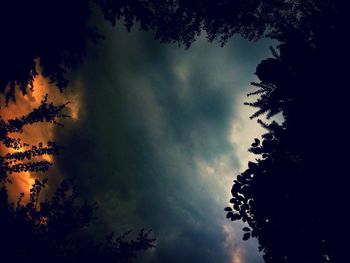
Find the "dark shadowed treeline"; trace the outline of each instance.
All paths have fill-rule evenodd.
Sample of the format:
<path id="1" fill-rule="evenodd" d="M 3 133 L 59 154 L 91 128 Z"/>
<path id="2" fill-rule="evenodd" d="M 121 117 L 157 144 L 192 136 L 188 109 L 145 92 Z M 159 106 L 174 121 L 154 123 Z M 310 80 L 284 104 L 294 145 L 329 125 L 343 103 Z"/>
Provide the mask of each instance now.
<path id="1" fill-rule="evenodd" d="M 64 0 L 44 1 L 46 0 L 26 1 L 17 0 L 13 1 L 6 1 L 0 4 L 0 35 L 1 39 L 0 50 L 1 63 L 0 86 L 0 90 L 3 94 L 6 88 L 7 99 L 13 99 L 15 86 L 18 86 L 25 94 L 28 87 L 33 88 L 34 77 L 37 75 L 35 59 L 40 58 L 40 64 L 43 76 L 49 78 L 51 82 L 55 83 L 61 90 L 66 87 L 67 81 L 64 76 L 67 70 L 75 68 L 82 60 L 85 54 L 87 39 L 96 40 L 98 36 L 93 29 L 87 26 L 87 22 L 90 15 L 90 11 L 86 0 L 80 0 L 74 1 Z"/>
<path id="2" fill-rule="evenodd" d="M 65 181 L 58 187 L 51 198 L 44 201 L 40 201 L 40 193 L 45 186 L 47 179 L 42 181 L 36 180 L 30 191 L 30 195 L 29 202 L 23 204 L 22 201 L 24 194 L 20 194 L 17 204 L 9 203 L 5 186 L 0 188 L 0 207 L 1 215 L 0 219 L 1 229 L 0 247 L 1 257 L 4 262 L 55 262 L 59 263 L 64 262 L 131 262 L 139 252 L 153 247 L 154 239 L 149 236 L 150 233 L 142 230 L 134 240 L 130 240 L 128 236 L 130 232 L 120 236 L 116 236 L 112 233 L 106 236 L 106 238 L 103 242 L 94 240 L 84 234 L 84 230 L 92 222 L 95 205 L 80 201 L 76 190 L 72 185 Z"/>
<path id="3" fill-rule="evenodd" d="M 348 205 L 347 185 L 348 177 L 348 134 L 347 83 L 348 43 L 344 38 L 345 26 L 339 13 L 318 24 L 313 33 L 312 37 L 306 38 L 301 34 L 290 35 L 274 52 L 275 58 L 265 60 L 258 65 L 256 73 L 261 82 L 252 84 L 258 89 L 250 95 L 257 95 L 257 101 L 246 104 L 258 110 L 251 118 L 258 118 L 264 114 L 268 119 L 279 113 L 283 114 L 284 120 L 282 124 L 271 121 L 257 120 L 267 131 L 260 139 L 256 138 L 249 150 L 256 155 L 256 160 L 248 164 L 249 168 L 237 177 L 232 188 L 232 207 L 226 208 L 228 217 L 234 220 L 241 219 L 248 223 L 249 227 L 244 228 L 245 233 L 243 238 L 247 239 L 251 236 L 258 238 L 261 249 L 264 253 L 264 260 L 269 263 L 292 262 L 347 262 L 346 247 L 348 235 L 348 225 L 349 219 L 346 212 Z"/>
<path id="4" fill-rule="evenodd" d="M 97 42 L 102 37 L 95 26 L 88 24 L 92 11 L 97 9 L 102 12 L 105 18 L 113 24 L 117 22 L 125 25 L 128 30 L 136 24 L 145 30 L 155 30 L 155 38 L 163 42 L 175 42 L 189 47 L 201 33 L 205 31 L 210 42 L 218 38 L 222 44 L 235 34 L 239 34 L 248 39 L 255 40 L 267 36 L 277 40 L 284 41 L 293 34 L 300 34 L 305 38 L 314 38 L 319 28 L 323 29 L 323 25 L 330 26 L 327 22 L 337 15 L 336 1 L 318 0 L 291 1 L 287 0 L 238 0 L 234 1 L 198 0 L 181 1 L 177 0 L 158 1 L 154 0 L 144 1 L 126 0 L 122 1 L 110 0 L 96 0 L 92 1 L 84 0 L 71 1 L 67 0 L 40 0 L 32 1 L 17 0 L 1 2 L 0 9 L 0 57 L 2 58 L 0 80 L 0 89 L 3 93 L 8 86 L 7 99 L 13 98 L 13 91 L 16 85 L 25 93 L 28 86 L 32 88 L 34 78 L 37 74 L 35 63 L 35 59 L 40 59 L 39 63 L 43 76 L 48 78 L 62 90 L 66 87 L 68 80 L 64 77 L 68 70 L 74 69 L 82 62 L 86 52 L 87 41 Z"/>
<path id="5" fill-rule="evenodd" d="M 256 118 L 264 114 L 269 118 L 280 112 L 284 115 L 283 124 L 272 121 L 257 120 L 267 131 L 260 140 L 257 137 L 249 150 L 256 155 L 256 161 L 248 163 L 249 168 L 237 177 L 232 188 L 232 199 L 233 209 L 227 208 L 229 219 L 241 219 L 249 224 L 250 228 L 245 228 L 244 240 L 251 236 L 257 237 L 264 254 L 265 262 L 346 262 L 344 244 L 347 231 L 347 217 L 345 211 L 347 204 L 346 186 L 347 182 L 346 143 L 346 118 L 345 97 L 338 97 L 344 87 L 342 80 L 342 69 L 334 63 L 339 63 L 338 57 L 328 56 L 332 53 L 317 54 L 318 50 L 309 46 L 304 42 L 290 42 L 280 45 L 278 57 L 264 61 L 257 67 L 257 73 L 262 82 L 253 84 L 259 89 L 254 94 L 259 96 L 256 101 L 247 105 L 257 108 L 257 113 L 251 117 Z"/>
<path id="6" fill-rule="evenodd" d="M 349 49 L 346 9 L 341 1 L 321 0 L 246 0 L 228 1 L 206 0 L 132 1 L 96 0 L 106 19 L 114 24 L 120 21 L 129 29 L 137 22 L 143 30 L 154 30 L 156 38 L 164 42 L 175 42 L 189 47 L 199 34 L 205 31 L 210 41 L 217 39 L 223 43 L 235 34 L 253 40 L 268 36 L 281 44 L 273 51 L 275 57 L 261 62 L 256 73 L 261 82 L 252 84 L 258 89 L 248 96 L 257 96 L 257 101 L 246 104 L 258 109 L 252 118 L 257 118 L 265 114 L 267 121 L 257 120 L 267 131 L 261 138 L 256 138 L 249 150 L 256 155 L 256 161 L 248 163 L 248 169 L 238 176 L 232 187 L 232 207 L 227 207 L 227 217 L 234 221 L 240 219 L 248 223 L 243 238 L 257 237 L 267 263 L 294 262 L 316 263 L 323 262 L 346 262 L 346 248 L 349 219 L 347 215 L 348 137 L 347 121 L 348 117 L 348 77 Z M 8 97 L 12 97 L 12 91 L 18 84 L 23 91 L 32 83 L 35 74 L 35 59 L 39 59 L 44 75 L 62 89 L 68 84 L 64 77 L 66 70 L 75 68 L 83 59 L 87 39 L 95 40 L 99 38 L 98 31 L 86 26 L 90 14 L 88 1 L 12 1 L 3 5 L 0 12 L 2 41 L 0 52 L 2 59 L 0 83 L 2 91 L 9 87 Z M 30 222 L 34 236 L 47 226 L 28 216 L 37 210 L 25 206 L 15 207 L 1 203 L 9 218 L 21 215 Z M 282 112 L 284 119 L 280 124 L 269 119 Z M 51 232 L 45 229 L 43 237 Z M 15 211 L 29 211 L 22 214 Z M 4 188 L 1 196 L 6 196 Z"/>
<path id="7" fill-rule="evenodd" d="M 48 179 L 36 180 L 29 192 L 29 201 L 23 200 L 28 198 L 24 193 L 18 193 L 18 199 L 15 203 L 9 199 L 7 186 L 11 183 L 15 176 L 25 172 L 47 172 L 52 163 L 39 157 L 58 154 L 61 149 L 55 142 L 39 143 L 39 145 L 34 145 L 17 138 L 23 131 L 24 127 L 42 122 L 60 125 L 59 118 L 69 117 L 61 112 L 66 105 L 56 105 L 47 102 L 47 95 L 39 106 L 26 115 L 13 119 L 4 119 L 0 116 L 0 140 L 4 147 L 12 151 L 0 155 L 0 228 L 1 232 L 0 243 L 1 262 L 75 262 L 130 262 L 139 252 L 153 247 L 155 239 L 150 236 L 150 232 L 141 231 L 134 240 L 129 238 L 130 231 L 120 236 L 109 234 L 103 242 L 95 240 L 86 234 L 86 228 L 93 222 L 93 216 L 96 205 L 91 203 L 83 202 L 79 197 L 75 185 L 64 180 L 57 189 L 52 193 L 50 198 L 43 196 L 41 191 L 46 187 Z"/>

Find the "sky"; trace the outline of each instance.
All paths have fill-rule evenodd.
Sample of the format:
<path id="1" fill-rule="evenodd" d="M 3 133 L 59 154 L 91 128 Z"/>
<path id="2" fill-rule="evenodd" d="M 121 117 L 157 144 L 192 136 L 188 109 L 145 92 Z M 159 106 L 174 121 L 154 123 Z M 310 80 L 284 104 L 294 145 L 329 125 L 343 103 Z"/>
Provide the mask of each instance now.
<path id="1" fill-rule="evenodd" d="M 55 131 L 55 140 L 66 148 L 56 159 L 57 169 L 68 178 L 73 178 L 79 182 L 79 189 L 83 197 L 98 202 L 97 219 L 91 231 L 102 235 L 113 230 L 119 234 L 133 228 L 135 234 L 140 228 L 151 229 L 157 239 L 156 247 L 139 258 L 138 262 L 170 263 L 174 262 L 231 263 L 263 263 L 255 240 L 242 241 L 242 222 L 228 222 L 224 209 L 229 203 L 231 186 L 236 175 L 245 168 L 250 157 L 247 150 L 253 138 L 262 132 L 260 126 L 248 118 L 253 111 L 243 104 L 246 93 L 253 90 L 248 84 L 254 80 L 255 67 L 261 60 L 271 56 L 269 49 L 270 41 L 249 42 L 239 38 L 233 38 L 222 49 L 218 43 L 209 43 L 203 38 L 198 39 L 189 50 L 171 44 L 161 44 L 154 40 L 151 32 L 145 33 L 136 29 L 129 33 L 121 27 L 114 28 L 101 22 L 99 26 L 106 38 L 97 45 L 89 45 L 87 58 L 81 67 L 71 75 L 70 89 L 77 91 L 79 102 L 79 120 Z"/>

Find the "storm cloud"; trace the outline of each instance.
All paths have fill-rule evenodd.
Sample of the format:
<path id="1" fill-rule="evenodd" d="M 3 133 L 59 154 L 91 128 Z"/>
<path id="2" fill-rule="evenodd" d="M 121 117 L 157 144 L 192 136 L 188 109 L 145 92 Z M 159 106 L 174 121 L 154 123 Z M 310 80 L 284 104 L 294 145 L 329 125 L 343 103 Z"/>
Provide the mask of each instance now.
<path id="1" fill-rule="evenodd" d="M 96 200 L 99 205 L 97 226 L 94 231 L 104 233 L 112 230 L 121 233 L 129 229 L 152 229 L 157 239 L 157 247 L 139 260 L 143 262 L 194 262 L 211 263 L 244 262 L 255 263 L 262 262 L 255 241 L 242 242 L 241 223 L 227 222 L 223 208 L 227 205 L 234 176 L 243 168 L 242 158 L 247 158 L 242 151 L 259 131 L 256 124 L 250 124 L 248 135 L 245 135 L 249 114 L 243 108 L 242 99 L 254 77 L 253 73 L 259 61 L 269 56 L 268 41 L 253 43 L 237 38 L 232 39 L 223 49 L 216 43 L 209 43 L 204 39 L 199 39 L 189 50 L 170 44 L 161 44 L 154 40 L 152 34 L 134 30 L 128 34 L 122 27 L 113 28 L 101 23 L 106 39 L 98 45 L 90 47 L 86 62 L 72 78 L 82 86 L 80 122 L 57 140 L 67 148 L 57 160 L 59 168 L 67 177 L 75 178 L 84 197 Z"/>

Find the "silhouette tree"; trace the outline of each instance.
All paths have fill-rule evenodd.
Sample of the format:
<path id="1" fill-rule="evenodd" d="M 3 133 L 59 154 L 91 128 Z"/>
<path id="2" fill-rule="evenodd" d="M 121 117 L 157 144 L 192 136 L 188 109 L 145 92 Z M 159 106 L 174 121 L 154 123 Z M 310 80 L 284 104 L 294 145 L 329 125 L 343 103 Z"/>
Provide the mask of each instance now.
<path id="1" fill-rule="evenodd" d="M 249 151 L 258 156 L 254 162 L 249 162 L 247 170 L 237 176 L 232 188 L 232 207 L 226 207 L 227 217 L 234 221 L 240 219 L 248 223 L 249 227 L 245 227 L 243 239 L 257 237 L 266 262 L 346 262 L 346 244 L 348 216 L 343 212 L 347 204 L 345 175 L 348 170 L 343 157 L 338 155 L 344 148 L 345 131 L 334 127 L 341 124 L 340 119 L 346 116 L 346 111 L 338 111 L 347 98 L 342 99 L 329 89 L 333 87 L 341 87 L 343 69 L 335 63 L 340 61 L 335 50 L 330 57 L 327 49 L 324 49 L 325 41 L 316 46 L 299 39 L 279 45 L 279 53 L 275 58 L 263 61 L 257 68 L 257 75 L 263 82 L 252 84 L 259 89 L 247 95 L 259 95 L 257 101 L 245 104 L 259 109 L 250 118 L 256 118 L 265 114 L 268 120 L 281 111 L 285 120 L 280 124 L 275 121 L 258 121 L 267 131 L 261 139 L 256 138 Z M 326 116 L 330 116 L 334 124 L 326 125 Z"/>
<path id="2" fill-rule="evenodd" d="M 60 90 L 64 89 L 67 85 L 67 81 L 64 76 L 68 69 L 74 69 L 77 65 L 81 63 L 86 51 L 86 44 L 87 40 L 97 41 L 100 37 L 94 28 L 88 26 L 87 24 L 90 13 L 88 0 L 78 0 L 74 1 L 64 0 L 44 1 L 46 0 L 26 1 L 19 1 L 6 1 L 1 4 L 0 13 L 0 32 L 2 40 L 0 46 L 0 57 L 2 58 L 0 80 L 0 91 L 7 94 L 7 99 L 14 98 L 14 90 L 17 85 L 21 89 L 23 93 L 27 93 L 27 86 L 33 88 L 33 79 L 37 75 L 35 59 L 39 59 L 39 63 L 42 70 L 42 75 L 50 79 L 51 82 L 56 84 Z"/>
<path id="3" fill-rule="evenodd" d="M 80 201 L 75 188 L 66 181 L 62 182 L 51 198 L 40 203 L 39 199 L 41 190 L 46 186 L 47 178 L 42 181 L 36 180 L 31 189 L 29 203 L 22 204 L 23 192 L 20 196 L 16 205 L 9 203 L 6 188 L 2 185 L 0 189 L 0 209 L 1 213 L 0 222 L 1 228 L 0 249 L 2 259 L 6 259 L 12 262 L 95 262 L 129 262 L 136 257 L 138 252 L 152 248 L 155 239 L 150 237 L 150 232 L 141 231 L 135 240 L 131 240 L 127 238 L 129 232 L 117 237 L 112 233 L 106 237 L 105 242 L 97 242 L 85 235 L 83 231 L 92 222 L 95 205 Z"/>
<path id="4" fill-rule="evenodd" d="M 219 0 L 190 0 L 186 1 L 174 0 L 162 1 L 152 0 L 146 1 L 128 0 L 124 1 L 108 0 L 93 0 L 102 11 L 104 17 L 114 25 L 118 20 L 122 20 L 128 31 L 135 23 L 139 23 L 142 29 L 155 31 L 155 38 L 163 42 L 175 42 L 189 47 L 199 34 L 205 32 L 210 42 L 218 38 L 223 45 L 233 34 L 238 34 L 250 40 L 255 40 L 265 36 L 282 41 L 289 39 L 293 34 L 301 35 L 306 39 L 315 40 L 319 30 L 325 30 L 332 31 L 335 23 L 332 18 L 338 13 L 340 1 L 316 0 L 291 1 L 285 0 L 239 0 L 233 1 Z M 35 59 L 39 59 L 42 74 L 58 86 L 61 90 L 65 88 L 68 82 L 64 75 L 68 70 L 76 68 L 82 61 L 85 55 L 87 40 L 95 42 L 102 37 L 95 28 L 88 25 L 88 20 L 91 14 L 88 0 L 57 0 L 51 1 L 37 0 L 35 1 L 6 1 L 1 4 L 0 19 L 0 33 L 3 40 L 0 45 L 0 55 L 2 59 L 0 79 L 0 91 L 7 94 L 7 99 L 14 99 L 14 90 L 17 85 L 25 94 L 27 86 L 33 87 L 33 79 L 37 74 L 35 66 Z"/>
<path id="5" fill-rule="evenodd" d="M 155 30 L 156 38 L 164 42 L 176 42 L 189 46 L 195 39 L 200 34 L 205 31 L 210 41 L 219 38 L 223 44 L 236 33 L 250 40 L 255 40 L 264 36 L 268 36 L 282 41 L 292 32 L 298 32 L 302 31 L 308 34 L 317 27 L 319 20 L 332 15 L 336 12 L 334 8 L 334 3 L 325 0 L 317 1 L 312 0 L 300 1 L 272 0 L 238 0 L 234 1 L 216 0 L 194 0 L 182 1 L 178 0 L 160 1 L 151 0 L 149 1 L 126 1 L 104 0 L 94 0 L 102 9 L 106 20 L 111 21 L 114 25 L 118 19 L 123 19 L 125 25 L 129 30 L 136 21 L 141 25 L 141 28 L 147 30 L 151 29 Z"/>
<path id="6" fill-rule="evenodd" d="M 13 262 L 75 262 L 99 261 L 106 262 L 130 262 L 141 251 L 154 247 L 155 239 L 151 237 L 151 233 L 141 230 L 135 240 L 128 237 L 130 231 L 120 236 L 115 237 L 113 233 L 106 236 L 105 242 L 97 242 L 83 231 L 92 223 L 93 215 L 96 205 L 81 201 L 75 186 L 64 180 L 50 198 L 43 201 L 40 195 L 47 182 L 47 178 L 41 181 L 36 179 L 30 191 L 29 202 L 23 203 L 24 193 L 20 194 L 16 204 L 12 203 L 8 197 L 7 184 L 12 182 L 8 175 L 23 172 L 46 172 L 52 163 L 44 160 L 37 160 L 38 156 L 59 154 L 61 147 L 50 141 L 45 147 L 42 142 L 37 145 L 31 145 L 13 136 L 22 133 L 25 126 L 41 122 L 51 123 L 60 126 L 59 119 L 69 117 L 62 112 L 66 104 L 59 105 L 49 104 L 47 94 L 39 106 L 26 115 L 18 118 L 6 120 L 0 117 L 0 140 L 6 148 L 12 149 L 12 152 L 0 155 L 0 223 L 1 231 L 0 244 L 1 260 L 7 260 Z"/>
<path id="7" fill-rule="evenodd" d="M 202 0 L 136 1 L 95 0 L 107 20 L 115 24 L 119 18 L 129 30 L 136 22 L 145 30 L 154 30 L 156 38 L 164 42 L 175 42 L 189 47 L 199 34 L 205 31 L 210 41 L 217 39 L 223 44 L 235 33 L 252 40 L 267 36 L 281 42 L 275 57 L 264 61 L 257 68 L 256 74 L 262 82 L 253 84 L 259 89 L 250 95 L 259 95 L 258 101 L 246 104 L 258 108 L 252 119 L 267 114 L 268 119 L 279 113 L 283 114 L 284 120 L 282 124 L 272 121 L 257 120 L 268 131 L 260 139 L 256 138 L 249 150 L 257 156 L 256 161 L 248 163 L 248 169 L 238 176 L 232 187 L 232 207 L 226 208 L 228 219 L 246 221 L 249 226 L 244 228 L 244 238 L 257 237 L 266 262 L 347 262 L 346 248 L 344 240 L 348 233 L 347 198 L 347 160 L 348 138 L 349 131 L 343 123 L 347 118 L 347 68 L 343 65 L 349 58 L 348 50 L 349 42 L 346 38 L 348 16 L 343 1 L 311 0 L 296 1 L 280 0 L 248 0 L 226 1 Z M 68 83 L 63 76 L 67 69 L 75 68 L 82 60 L 85 52 L 85 44 L 88 39 L 96 40 L 99 36 L 94 29 L 87 27 L 89 12 L 87 1 L 81 0 L 72 2 L 68 0 L 49 2 L 41 1 L 21 3 L 17 1 L 6 2 L 1 10 L 1 34 L 6 41 L 2 41 L 0 52 L 3 59 L 0 81 L 3 93 L 8 86 L 7 96 L 12 97 L 15 86 L 19 85 L 24 93 L 27 85 L 31 85 L 35 75 L 34 58 L 40 58 L 43 74 L 62 89 Z M 2 167 L 8 171 L 12 169 L 47 169 L 47 164 L 19 166 L 9 163 L 20 158 L 15 155 L 1 159 Z M 7 138 L 7 122 L 1 122 L 1 141 L 13 146 L 20 142 Z M 15 120 L 11 126 L 15 131 L 20 130 L 23 121 Z M 35 147 L 30 154 L 39 154 Z M 47 151 L 54 148 L 47 145 Z M 41 30 L 32 28 L 39 25 Z"/>
<path id="8" fill-rule="evenodd" d="M 0 115 L 0 140 L 4 146 L 13 150 L 13 153 L 8 153 L 3 156 L 0 156 L 0 181 L 9 181 L 8 175 L 12 173 L 25 172 L 40 172 L 47 171 L 49 167 L 52 163 L 44 160 L 38 161 L 29 161 L 33 158 L 47 154 L 49 155 L 58 154 L 61 147 L 57 146 L 55 142 L 48 142 L 45 147 L 42 142 L 37 145 L 31 145 L 25 142 L 22 142 L 20 138 L 13 138 L 13 135 L 22 133 L 24 126 L 31 125 L 35 123 L 46 122 L 55 125 L 61 125 L 58 121 L 59 118 L 65 118 L 70 116 L 61 113 L 66 104 L 60 105 L 56 105 L 47 102 L 48 96 L 46 95 L 39 106 L 26 115 L 19 118 L 4 120 Z M 24 150 L 24 149 L 29 147 L 31 148 Z"/>

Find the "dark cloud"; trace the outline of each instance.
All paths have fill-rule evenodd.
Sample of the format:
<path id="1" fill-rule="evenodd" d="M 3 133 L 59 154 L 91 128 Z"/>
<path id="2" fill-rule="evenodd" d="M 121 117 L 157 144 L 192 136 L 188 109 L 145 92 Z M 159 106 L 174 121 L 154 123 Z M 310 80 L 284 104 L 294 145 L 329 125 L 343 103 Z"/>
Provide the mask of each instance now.
<path id="1" fill-rule="evenodd" d="M 159 44 L 152 39 L 152 35 L 135 31 L 128 34 L 121 29 L 112 29 L 106 26 L 106 40 L 96 47 L 91 47 L 87 61 L 75 77 L 83 87 L 82 102 L 84 114 L 79 127 L 69 130 L 69 134 L 60 139 L 67 149 L 59 159 L 60 169 L 65 175 L 78 179 L 82 194 L 99 202 L 100 227 L 95 231 L 109 231 L 113 229 L 122 232 L 132 228 L 152 228 L 157 237 L 157 248 L 148 254 L 149 262 L 196 262 L 225 263 L 231 261 L 234 250 L 253 262 L 260 262 L 255 242 L 241 243 L 240 224 L 234 225 L 226 221 L 224 211 L 231 183 L 232 169 L 238 169 L 239 162 L 229 138 L 238 94 L 244 92 L 252 77 L 256 64 L 268 55 L 268 42 L 249 43 L 240 39 L 234 39 L 223 49 L 217 44 L 199 40 L 188 51 L 173 45 Z"/>

